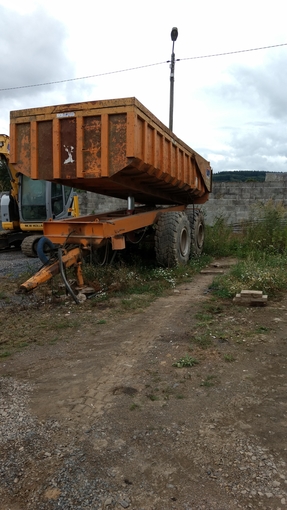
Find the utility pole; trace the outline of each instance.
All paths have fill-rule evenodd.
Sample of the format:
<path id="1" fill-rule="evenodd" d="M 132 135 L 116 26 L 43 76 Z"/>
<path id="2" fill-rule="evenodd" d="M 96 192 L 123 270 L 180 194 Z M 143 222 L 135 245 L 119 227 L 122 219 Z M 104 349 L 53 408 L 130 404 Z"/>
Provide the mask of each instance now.
<path id="1" fill-rule="evenodd" d="M 171 58 L 170 71 L 171 69 L 170 76 L 170 101 L 169 122 L 169 128 L 172 132 L 173 128 L 173 119 L 174 97 L 174 79 L 175 65 L 175 61 L 174 44 L 177 39 L 178 35 L 178 29 L 175 27 L 173 27 L 171 32 L 172 48 Z"/>

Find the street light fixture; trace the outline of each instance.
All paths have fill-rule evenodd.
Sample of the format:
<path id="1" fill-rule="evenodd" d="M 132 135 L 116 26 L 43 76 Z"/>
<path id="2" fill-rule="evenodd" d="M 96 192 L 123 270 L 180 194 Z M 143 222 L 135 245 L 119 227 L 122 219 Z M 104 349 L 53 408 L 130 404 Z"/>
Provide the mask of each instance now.
<path id="1" fill-rule="evenodd" d="M 171 60 L 170 71 L 171 69 L 170 76 L 170 101 L 169 122 L 169 129 L 172 130 L 173 128 L 173 116 L 174 94 L 174 79 L 175 65 L 175 61 L 174 44 L 177 39 L 178 35 L 178 29 L 175 27 L 173 27 L 171 32 L 172 48 Z"/>

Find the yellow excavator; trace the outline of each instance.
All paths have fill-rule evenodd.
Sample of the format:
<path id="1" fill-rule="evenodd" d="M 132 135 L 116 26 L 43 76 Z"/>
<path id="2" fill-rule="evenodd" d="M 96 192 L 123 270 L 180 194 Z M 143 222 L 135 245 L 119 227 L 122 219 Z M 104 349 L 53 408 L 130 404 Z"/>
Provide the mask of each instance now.
<path id="1" fill-rule="evenodd" d="M 9 137 L 4 134 L 0 134 L 0 182 L 3 188 L 11 187 L 9 193 L 2 193 L 0 204 L 1 217 L 0 226 L 2 220 L 2 230 L 0 230 L 0 249 L 5 249 L 13 247 L 17 248 L 21 247 L 22 252 L 29 257 L 37 257 L 37 245 L 39 240 L 43 234 L 43 222 L 52 219 L 61 219 L 79 216 L 79 206 L 78 197 L 72 188 L 55 182 L 48 182 L 44 180 L 34 180 L 16 171 L 12 164 L 9 161 L 10 152 Z"/>

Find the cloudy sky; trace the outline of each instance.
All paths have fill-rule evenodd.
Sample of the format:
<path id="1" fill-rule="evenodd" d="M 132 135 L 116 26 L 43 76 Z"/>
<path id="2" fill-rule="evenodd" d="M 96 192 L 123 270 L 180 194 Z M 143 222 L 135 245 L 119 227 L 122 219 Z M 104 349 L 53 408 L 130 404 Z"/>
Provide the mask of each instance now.
<path id="1" fill-rule="evenodd" d="M 85 0 L 77 2 L 65 0 L 0 0 L 1 73 L 0 78 L 0 133 L 9 134 L 9 110 L 90 100 L 135 97 L 165 124 L 169 123 L 170 63 L 172 45 L 170 34 L 172 27 L 178 27 L 178 38 L 175 45 L 174 115 L 173 128 L 176 135 L 210 161 L 215 172 L 238 169 L 277 171 L 287 171 L 286 123 L 287 119 L 287 72 L 286 0 L 203 0 L 196 2 L 189 0 Z"/>

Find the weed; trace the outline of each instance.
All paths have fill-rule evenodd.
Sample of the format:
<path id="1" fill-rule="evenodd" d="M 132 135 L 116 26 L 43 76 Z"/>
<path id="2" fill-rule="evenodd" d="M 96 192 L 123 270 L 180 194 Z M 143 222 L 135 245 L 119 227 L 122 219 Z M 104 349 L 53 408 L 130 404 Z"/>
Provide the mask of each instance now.
<path id="1" fill-rule="evenodd" d="M 75 320 L 73 321 L 67 320 L 63 320 L 61 321 L 55 322 L 50 324 L 50 328 L 56 330 L 61 330 L 71 328 L 76 328 L 80 326 L 80 321 Z"/>
<path id="2" fill-rule="evenodd" d="M 137 310 L 142 307 L 142 306 L 144 302 L 143 300 L 136 298 L 132 297 L 134 298 L 130 298 L 122 299 L 121 302 L 122 307 L 126 310 Z"/>
<path id="3" fill-rule="evenodd" d="M 215 333 L 216 338 L 222 343 L 227 342 L 229 338 L 229 337 L 225 332 L 219 331 Z"/>
<path id="4" fill-rule="evenodd" d="M 169 400 L 169 398 L 172 394 L 173 393 L 173 389 L 169 386 L 168 386 L 162 390 L 163 395 L 164 393 L 164 398 L 165 400 Z"/>
<path id="5" fill-rule="evenodd" d="M 156 266 L 155 260 L 136 257 L 122 257 L 115 265 L 95 266 L 88 264 L 83 264 L 83 272 L 85 280 L 90 282 L 97 286 L 106 295 L 119 295 L 124 294 L 125 301 L 123 305 L 129 307 L 136 307 L 134 299 L 128 302 L 126 295 L 147 295 L 155 297 L 159 297 L 167 290 L 175 287 L 176 284 L 187 281 L 197 273 L 210 262 L 211 257 L 205 255 L 198 259 L 193 259 L 185 266 L 181 266 L 174 268 L 160 268 Z M 142 300 L 138 300 L 137 305 L 143 306 Z M 94 299 L 97 301 L 99 299 L 97 295 Z"/>
<path id="6" fill-rule="evenodd" d="M 105 292 L 101 292 L 91 298 L 91 302 L 92 306 L 96 305 L 100 302 L 105 302 L 109 300 L 109 295 Z"/>
<path id="7" fill-rule="evenodd" d="M 202 312 L 198 312 L 195 317 L 199 321 L 199 325 L 208 324 L 212 322 L 213 320 L 213 316 L 210 314 L 209 314 Z"/>
<path id="8" fill-rule="evenodd" d="M 263 334 L 268 332 L 269 330 L 269 328 L 262 326 L 261 326 L 257 328 L 255 332 L 259 334 Z"/>
<path id="9" fill-rule="evenodd" d="M 214 315 L 220 314 L 223 313 L 224 309 L 223 306 L 217 304 L 209 303 L 205 305 L 204 304 L 204 309 L 205 309 L 207 313 Z"/>
<path id="10" fill-rule="evenodd" d="M 205 253 L 214 256 L 225 256 L 236 255 L 238 248 L 238 237 L 233 232 L 231 226 L 227 224 L 227 223 L 223 217 L 217 217 L 213 226 L 206 226 L 205 244 L 204 249 Z"/>
<path id="11" fill-rule="evenodd" d="M 237 359 L 231 354 L 225 354 L 224 356 L 224 360 L 227 362 L 233 362 Z"/>
<path id="12" fill-rule="evenodd" d="M 26 342 L 20 342 L 18 345 L 19 348 L 23 348 L 28 346 L 30 344 Z"/>
<path id="13" fill-rule="evenodd" d="M 180 394 L 176 395 L 176 398 L 179 399 L 183 399 L 186 397 L 184 395 Z"/>
<path id="14" fill-rule="evenodd" d="M 134 403 L 132 403 L 130 407 L 130 411 L 133 411 L 137 409 L 140 409 L 140 406 L 138 404 Z"/>
<path id="15" fill-rule="evenodd" d="M 186 355 L 178 360 L 177 362 L 173 363 L 172 367 L 173 366 L 179 368 L 187 367 L 191 367 L 199 363 L 196 359 L 188 355 Z"/>
<path id="16" fill-rule="evenodd" d="M 11 352 L 6 350 L 0 353 L 0 358 L 2 358 L 9 357 L 11 354 Z"/>
<path id="17" fill-rule="evenodd" d="M 215 386 L 214 385 L 215 382 L 216 376 L 212 375 L 208 375 L 203 381 L 202 379 L 200 386 L 209 387 Z"/>
<path id="18" fill-rule="evenodd" d="M 162 381 L 161 380 L 161 379 L 160 375 L 156 372 L 151 374 L 152 376 L 152 378 L 154 383 Z"/>
<path id="19" fill-rule="evenodd" d="M 252 290 L 262 290 L 265 295 L 273 296 L 284 290 L 287 284 L 287 256 L 279 255 L 262 255 L 260 259 L 253 255 L 233 266 L 228 274 L 219 276 L 215 278 L 211 288 L 219 297 L 226 298 L 232 297 L 245 288 Z"/>
<path id="20" fill-rule="evenodd" d="M 213 345 L 213 341 L 211 336 L 209 332 L 207 333 L 205 333 L 199 336 L 193 336 L 190 341 L 191 341 L 191 343 L 195 344 L 202 349 L 206 349 L 212 345 Z"/>
<path id="21" fill-rule="evenodd" d="M 49 342 L 49 344 L 53 345 L 57 343 L 58 339 L 58 337 L 56 337 L 52 338 Z"/>
<path id="22" fill-rule="evenodd" d="M 159 397 L 153 394 L 148 394 L 147 396 L 151 401 L 155 401 L 159 400 Z"/>
<path id="23" fill-rule="evenodd" d="M 106 324 L 106 320 L 102 319 L 101 319 L 97 321 L 96 324 Z"/>

